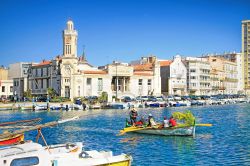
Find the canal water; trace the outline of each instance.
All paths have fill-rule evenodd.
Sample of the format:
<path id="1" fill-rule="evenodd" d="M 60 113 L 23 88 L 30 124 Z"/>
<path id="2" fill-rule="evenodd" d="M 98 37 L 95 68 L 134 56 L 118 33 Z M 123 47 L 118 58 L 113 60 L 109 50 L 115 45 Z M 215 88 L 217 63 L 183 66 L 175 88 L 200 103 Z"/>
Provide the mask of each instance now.
<path id="1" fill-rule="evenodd" d="M 18 111 L 14 112 L 10 111 L 0 111 L 0 122 L 30 119 L 39 117 L 42 118 L 42 123 L 58 120 L 75 116 L 83 116 L 78 120 L 69 122 L 50 128 L 46 128 L 42 129 L 44 136 L 49 144 L 54 144 L 72 142 L 83 142 L 85 150 L 93 149 L 98 150 L 111 150 L 116 154 L 125 153 L 133 156 L 133 165 L 211 165 L 250 165 L 250 104 L 239 104 L 237 105 L 231 105 L 196 107 L 186 107 L 157 109 L 151 108 L 138 110 L 139 115 L 146 118 L 149 113 L 153 114 L 156 121 L 162 121 L 164 116 L 170 116 L 172 112 L 179 111 L 191 110 L 195 116 L 197 123 L 212 123 L 213 127 L 196 127 L 196 137 L 170 137 L 136 134 L 132 133 L 121 136 L 116 136 L 120 129 L 124 128 L 126 116 L 128 118 L 129 110 L 93 110 L 89 111 L 53 112 L 40 112 Z M 35 141 L 36 131 L 26 133 L 26 138 Z"/>

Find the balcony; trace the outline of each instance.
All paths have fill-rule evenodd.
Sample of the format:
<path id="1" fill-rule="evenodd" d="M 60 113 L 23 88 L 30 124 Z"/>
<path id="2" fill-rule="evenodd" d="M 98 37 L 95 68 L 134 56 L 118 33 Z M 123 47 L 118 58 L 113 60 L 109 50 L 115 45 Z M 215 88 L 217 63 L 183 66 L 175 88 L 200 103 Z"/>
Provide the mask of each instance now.
<path id="1" fill-rule="evenodd" d="M 186 87 L 187 86 L 183 85 L 174 84 L 172 87 L 172 88 L 177 89 L 185 89 Z"/>
<path id="2" fill-rule="evenodd" d="M 219 86 L 212 86 L 212 90 L 219 90 Z"/>
<path id="3" fill-rule="evenodd" d="M 32 94 L 47 94 L 47 89 L 33 89 L 32 92 Z"/>
<path id="4" fill-rule="evenodd" d="M 210 78 L 212 82 L 213 81 L 219 81 L 219 78 Z"/>
<path id="5" fill-rule="evenodd" d="M 219 89 L 220 90 L 224 90 L 227 89 L 223 86 L 220 86 Z"/>
<path id="6" fill-rule="evenodd" d="M 226 77 L 225 80 L 227 82 L 238 82 L 238 79 L 230 78 Z"/>

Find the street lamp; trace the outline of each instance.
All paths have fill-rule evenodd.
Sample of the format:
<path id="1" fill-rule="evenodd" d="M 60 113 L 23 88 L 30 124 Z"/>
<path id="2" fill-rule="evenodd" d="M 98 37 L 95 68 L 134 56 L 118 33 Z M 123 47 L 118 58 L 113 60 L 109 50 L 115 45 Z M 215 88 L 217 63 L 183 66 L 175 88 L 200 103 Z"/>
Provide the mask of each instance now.
<path id="1" fill-rule="evenodd" d="M 117 101 L 118 93 L 118 82 L 117 69 L 117 64 L 118 66 L 117 62 L 115 62 L 116 66 L 116 99 Z"/>

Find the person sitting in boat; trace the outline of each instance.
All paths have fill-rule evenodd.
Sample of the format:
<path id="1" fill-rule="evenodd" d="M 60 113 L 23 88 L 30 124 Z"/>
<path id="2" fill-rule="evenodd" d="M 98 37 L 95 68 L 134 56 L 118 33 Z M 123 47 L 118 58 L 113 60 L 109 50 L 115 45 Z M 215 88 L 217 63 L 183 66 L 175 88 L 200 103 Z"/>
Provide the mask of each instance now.
<path id="1" fill-rule="evenodd" d="M 174 127 L 177 126 L 177 122 L 176 121 L 173 117 L 172 115 L 169 120 L 169 125 L 170 127 Z"/>
<path id="2" fill-rule="evenodd" d="M 130 120 L 132 125 L 134 125 L 136 123 L 136 119 L 138 115 L 137 110 L 136 112 L 135 108 L 131 108 L 133 109 L 130 111 Z"/>
<path id="3" fill-rule="evenodd" d="M 165 128 L 169 127 L 169 121 L 165 115 L 163 122 L 163 127 Z"/>
<path id="4" fill-rule="evenodd" d="M 144 123 L 144 118 L 142 116 L 141 119 L 135 123 L 135 126 L 139 126 L 139 127 L 144 125 L 145 121 Z"/>
<path id="5" fill-rule="evenodd" d="M 155 122 L 151 113 L 150 112 L 148 119 L 148 125 L 149 127 L 153 127 L 153 128 L 157 126 L 156 122 Z"/>

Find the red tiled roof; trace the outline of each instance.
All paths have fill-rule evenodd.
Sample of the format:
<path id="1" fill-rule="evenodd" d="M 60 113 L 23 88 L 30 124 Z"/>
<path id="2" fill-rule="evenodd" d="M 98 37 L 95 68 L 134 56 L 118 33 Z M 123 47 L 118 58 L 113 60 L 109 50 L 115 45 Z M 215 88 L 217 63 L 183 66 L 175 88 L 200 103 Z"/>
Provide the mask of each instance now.
<path id="1" fill-rule="evenodd" d="M 165 60 L 164 61 L 160 61 L 160 66 L 169 66 L 172 62 L 173 61 Z"/>
<path id="2" fill-rule="evenodd" d="M 107 74 L 107 72 L 105 71 L 97 71 L 91 70 L 93 71 L 82 71 L 83 74 Z"/>
<path id="3" fill-rule="evenodd" d="M 149 63 L 145 64 L 133 65 L 134 69 L 134 71 L 152 71 L 153 66 L 152 63 Z"/>
<path id="4" fill-rule="evenodd" d="M 153 76 L 153 73 L 147 72 L 134 72 L 134 75 L 147 76 Z"/>
<path id="5" fill-rule="evenodd" d="M 42 66 L 51 64 L 51 61 L 44 61 L 46 60 L 43 61 L 38 64 L 34 64 L 33 66 Z"/>

